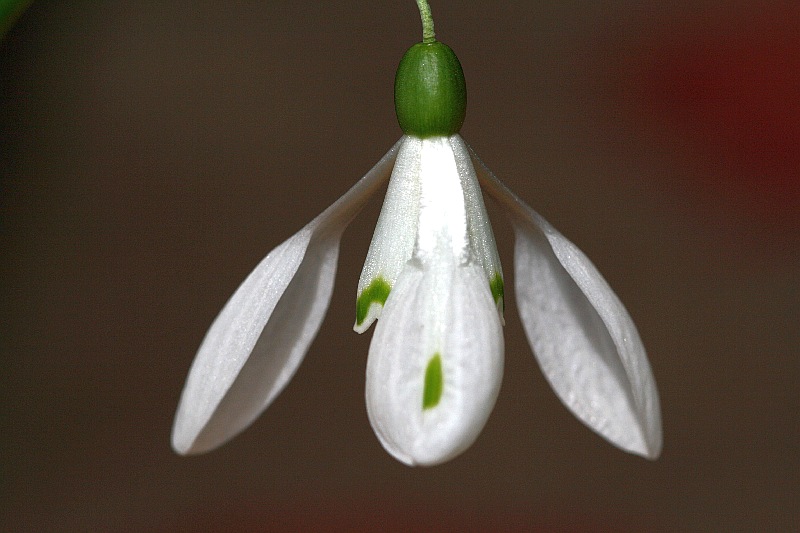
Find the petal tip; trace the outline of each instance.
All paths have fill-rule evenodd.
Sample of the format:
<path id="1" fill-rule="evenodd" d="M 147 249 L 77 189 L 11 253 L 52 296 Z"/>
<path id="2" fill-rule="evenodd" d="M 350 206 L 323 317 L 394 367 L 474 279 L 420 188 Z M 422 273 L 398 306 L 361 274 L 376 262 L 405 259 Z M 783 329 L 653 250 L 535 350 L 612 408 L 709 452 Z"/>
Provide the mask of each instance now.
<path id="1" fill-rule="evenodd" d="M 172 444 L 172 448 L 175 453 L 182 456 L 186 456 L 191 455 L 191 450 L 188 446 L 181 442 L 176 442 L 174 439 L 171 444 Z"/>
<path id="2" fill-rule="evenodd" d="M 203 428 L 199 431 L 191 432 L 184 429 L 178 430 L 177 425 L 172 434 L 171 445 L 174 452 L 182 456 L 200 455 L 211 451 L 217 448 L 226 442 L 232 437 L 225 438 L 224 440 L 216 440 L 212 437 L 213 431 L 209 432 Z"/>
<path id="3" fill-rule="evenodd" d="M 623 450 L 636 455 L 651 461 L 655 461 L 660 457 L 662 449 L 660 444 L 656 445 L 649 444 L 645 444 L 644 447 L 628 448 Z"/>
<path id="4" fill-rule="evenodd" d="M 356 310 L 356 321 L 353 329 L 358 333 L 362 333 L 367 330 L 370 326 L 381 314 L 382 310 L 391 290 L 391 286 L 387 280 L 382 276 L 376 276 L 360 293 L 357 299 Z"/>
<path id="5" fill-rule="evenodd" d="M 180 455 L 184 456 L 192 454 L 192 442 L 183 431 L 179 431 L 176 423 L 171 436 L 171 446 L 174 452 Z"/>
<path id="6" fill-rule="evenodd" d="M 623 451 L 636 455 L 649 460 L 655 460 L 659 458 L 662 450 L 662 439 L 660 422 L 654 425 L 646 426 L 639 426 L 629 431 L 627 435 L 609 434 L 605 433 L 597 428 L 589 427 L 602 436 L 609 442 Z"/>
<path id="7" fill-rule="evenodd" d="M 663 443 L 659 436 L 657 442 L 653 442 L 647 443 L 646 447 L 640 455 L 646 459 L 653 461 L 657 460 L 661 455 Z"/>
<path id="8" fill-rule="evenodd" d="M 365 332 L 369 329 L 373 322 L 380 318 L 384 306 L 379 302 L 372 302 L 367 309 L 363 316 L 358 316 L 352 330 L 360 334 Z"/>

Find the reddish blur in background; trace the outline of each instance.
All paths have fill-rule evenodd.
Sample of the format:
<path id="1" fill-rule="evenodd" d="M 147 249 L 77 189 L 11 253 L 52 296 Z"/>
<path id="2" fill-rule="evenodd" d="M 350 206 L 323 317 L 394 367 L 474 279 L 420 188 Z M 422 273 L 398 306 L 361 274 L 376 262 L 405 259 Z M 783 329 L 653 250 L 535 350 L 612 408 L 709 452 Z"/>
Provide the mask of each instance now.
<path id="1" fill-rule="evenodd" d="M 259 259 L 326 207 L 374 164 L 399 137 L 392 100 L 394 70 L 404 50 L 420 38 L 415 3 L 365 0 L 349 2 L 35 2 L 0 45 L 1 187 L 2 496 L 1 528 L 6 531 L 798 531 L 798 253 L 800 241 L 800 9 L 797 2 L 586 2 L 433 2 L 439 37 L 459 54 L 471 93 L 463 136 L 499 176 L 591 257 L 629 308 L 647 346 L 662 399 L 665 447 L 656 463 L 624 454 L 595 436 L 565 410 L 545 382 L 525 341 L 512 295 L 508 295 L 505 330 L 507 370 L 498 404 L 477 444 L 452 462 L 430 469 L 408 469 L 385 453 L 369 427 L 363 399 L 365 362 L 371 334 L 353 334 L 355 287 L 380 204 L 377 198 L 345 235 L 331 309 L 303 365 L 287 389 L 251 428 L 218 451 L 192 459 L 175 456 L 168 445 L 172 418 L 193 355 L 216 312 Z M 499 212 L 492 212 L 508 280 L 513 280 L 511 232 Z"/>

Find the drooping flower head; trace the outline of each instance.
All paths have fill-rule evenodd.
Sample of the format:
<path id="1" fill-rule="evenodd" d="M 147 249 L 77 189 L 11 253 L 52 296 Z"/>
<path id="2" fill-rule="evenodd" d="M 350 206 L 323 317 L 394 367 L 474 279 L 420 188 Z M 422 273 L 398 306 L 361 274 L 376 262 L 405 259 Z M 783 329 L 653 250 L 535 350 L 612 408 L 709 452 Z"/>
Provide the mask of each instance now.
<path id="1" fill-rule="evenodd" d="M 173 447 L 180 453 L 199 453 L 215 448 L 245 429 L 274 399 L 293 376 L 317 332 L 330 301 L 341 234 L 370 197 L 388 178 L 388 189 L 357 289 L 355 330 L 362 334 L 377 320 L 369 351 L 366 375 L 366 403 L 370 421 L 385 450 L 408 465 L 434 465 L 452 459 L 473 444 L 490 415 L 500 388 L 503 369 L 504 277 L 480 187 L 506 209 L 515 233 L 515 290 L 523 327 L 543 372 L 562 401 L 582 422 L 620 448 L 652 459 L 658 456 L 662 444 L 658 395 L 642 343 L 629 314 L 591 262 L 571 243 L 495 178 L 458 134 L 466 112 L 466 88 L 460 63 L 450 48 L 435 40 L 427 2 L 418 0 L 423 19 L 423 42 L 411 47 L 400 62 L 395 83 L 395 108 L 404 136 L 365 177 L 313 221 L 265 257 L 229 300 L 207 333 L 187 378 L 173 428 Z"/>

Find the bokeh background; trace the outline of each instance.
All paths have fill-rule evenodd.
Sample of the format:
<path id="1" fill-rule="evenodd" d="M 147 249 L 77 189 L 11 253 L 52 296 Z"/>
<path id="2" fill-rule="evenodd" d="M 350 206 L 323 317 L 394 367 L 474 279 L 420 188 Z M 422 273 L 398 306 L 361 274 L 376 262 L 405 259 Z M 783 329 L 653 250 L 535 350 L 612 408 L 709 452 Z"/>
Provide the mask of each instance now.
<path id="1" fill-rule="evenodd" d="M 378 197 L 345 235 L 331 309 L 303 365 L 285 392 L 249 430 L 212 454 L 189 458 L 175 456 L 168 445 L 172 419 L 187 370 L 208 325 L 234 289 L 260 258 L 330 204 L 377 161 L 401 134 L 393 114 L 393 75 L 401 54 L 421 36 L 415 3 L 357 0 L 346 2 L 34 2 L 0 44 L 0 223 L 0 334 L 2 365 L 2 463 L 0 529 L 7 531 L 798 531 L 798 251 L 800 247 L 800 9 L 796 1 L 433 2 L 438 37 L 457 50 L 469 87 L 469 108 L 462 134 L 495 173 L 590 256 L 626 304 L 642 333 L 660 389 L 665 433 L 664 455 L 655 463 L 624 454 L 595 436 L 562 407 L 535 364 L 517 317 L 513 295 L 507 295 L 506 371 L 498 404 L 477 444 L 453 462 L 430 469 L 409 469 L 387 456 L 370 430 L 363 399 L 365 361 L 371 334 L 352 333 L 356 284 L 380 204 Z M 494 224 L 509 280 L 513 280 L 510 229 L 495 208 Z"/>

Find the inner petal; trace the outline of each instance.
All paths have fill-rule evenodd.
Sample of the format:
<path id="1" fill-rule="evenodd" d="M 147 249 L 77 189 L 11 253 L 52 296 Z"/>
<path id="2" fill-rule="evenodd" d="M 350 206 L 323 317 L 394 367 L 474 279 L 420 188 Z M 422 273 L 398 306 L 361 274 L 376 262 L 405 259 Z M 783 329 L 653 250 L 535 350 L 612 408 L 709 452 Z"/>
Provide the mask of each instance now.
<path id="1" fill-rule="evenodd" d="M 423 142 L 419 169 L 420 197 L 419 222 L 414 255 L 425 264 L 439 257 L 438 248 L 446 248 L 459 264 L 465 263 L 469 258 L 469 238 L 467 232 L 467 212 L 464 193 L 453 150 L 448 138 L 441 137 L 427 139 Z"/>
<path id="2" fill-rule="evenodd" d="M 477 264 L 457 265 L 452 256 L 445 255 L 427 267 L 415 260 L 410 261 L 399 278 L 389 298 L 372 340 L 368 361 L 366 398 L 369 417 L 377 436 L 388 451 L 404 463 L 430 465 L 447 461 L 465 450 L 475 439 L 488 418 L 499 390 L 503 363 L 503 345 L 500 321 L 482 270 Z"/>

